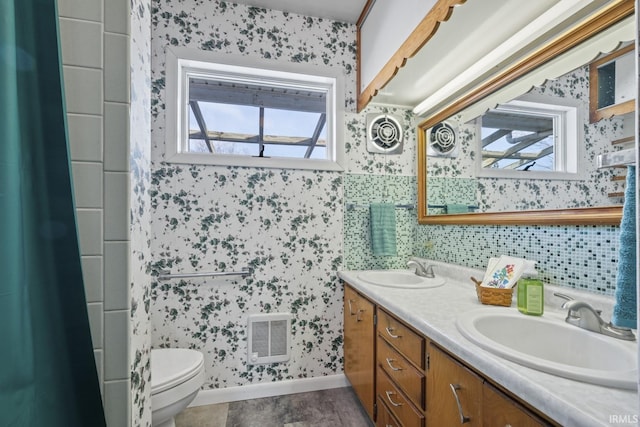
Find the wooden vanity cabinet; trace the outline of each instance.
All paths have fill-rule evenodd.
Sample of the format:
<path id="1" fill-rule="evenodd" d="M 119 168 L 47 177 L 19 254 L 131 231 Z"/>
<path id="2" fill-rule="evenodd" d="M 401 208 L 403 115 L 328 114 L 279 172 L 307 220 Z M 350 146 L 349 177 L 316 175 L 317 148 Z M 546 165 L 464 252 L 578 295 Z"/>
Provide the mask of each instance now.
<path id="1" fill-rule="evenodd" d="M 463 425 L 473 427 L 526 427 L 555 426 L 501 389 L 494 385 L 432 341 L 401 321 L 388 311 L 374 304 L 345 283 L 344 308 L 344 367 L 346 375 L 363 406 L 377 427 L 434 427 Z"/>
<path id="2" fill-rule="evenodd" d="M 425 338 L 383 309 L 378 308 L 376 330 L 377 334 L 376 351 L 376 364 L 377 368 L 376 391 L 377 399 L 383 406 L 378 405 L 378 411 L 388 411 L 405 427 L 424 427 L 425 423 L 424 411 L 425 405 L 425 367 L 426 363 L 425 346 Z"/>
<path id="3" fill-rule="evenodd" d="M 374 323 L 375 305 L 359 294 L 345 283 L 344 292 L 344 371 L 356 394 L 370 418 L 374 421 L 374 412 L 375 396 L 374 392 L 375 382 L 374 374 L 375 370 L 374 358 L 375 354 L 375 334 Z"/>
<path id="4" fill-rule="evenodd" d="M 499 427 L 537 427 L 554 425 L 548 423 L 530 412 L 514 400 L 503 393 L 441 349 L 436 345 L 431 344 L 429 348 L 430 362 L 427 391 L 429 398 L 427 416 L 427 426 L 433 426 L 458 425 L 463 423 L 468 426 Z"/>
<path id="5" fill-rule="evenodd" d="M 531 413 L 512 399 L 489 384 L 486 381 L 483 386 L 483 427 L 504 427 L 508 426 L 519 427 L 534 427 L 547 426 L 551 425 Z"/>
<path id="6" fill-rule="evenodd" d="M 463 424 L 472 427 L 482 426 L 482 390 L 483 382 L 482 378 L 462 365 L 436 346 L 431 343 L 429 350 L 430 367 L 428 372 L 427 387 L 428 402 L 427 413 L 427 426 L 453 426 Z"/>
<path id="7" fill-rule="evenodd" d="M 391 413 L 386 407 L 386 405 L 379 397 L 376 404 L 378 409 L 377 414 L 376 427 L 404 427 L 400 423 Z"/>

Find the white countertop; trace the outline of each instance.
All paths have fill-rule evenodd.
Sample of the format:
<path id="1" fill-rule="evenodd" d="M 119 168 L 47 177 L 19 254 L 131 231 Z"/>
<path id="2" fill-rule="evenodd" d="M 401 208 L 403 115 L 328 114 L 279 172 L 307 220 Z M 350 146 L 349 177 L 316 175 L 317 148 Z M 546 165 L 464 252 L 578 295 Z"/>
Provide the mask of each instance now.
<path id="1" fill-rule="evenodd" d="M 469 277 L 482 278 L 483 271 L 432 261 L 427 261 L 433 265 L 436 276 L 444 276 L 447 282 L 442 286 L 430 289 L 401 289 L 372 285 L 358 279 L 359 271 L 340 271 L 339 276 L 364 295 L 425 335 L 481 373 L 507 389 L 563 426 L 587 427 L 592 426 L 638 426 L 639 403 L 638 392 L 599 386 L 563 378 L 525 367 L 497 356 L 470 342 L 457 329 L 455 321 L 458 314 L 485 306 L 478 302 L 474 286 Z M 556 297 L 547 297 L 555 290 L 582 299 L 603 310 L 603 319 L 610 319 L 613 299 L 568 288 L 547 286 L 545 288 L 545 312 L 561 313 L 559 307 L 563 301 Z M 505 310 L 517 310 L 515 303 Z M 557 304 L 558 309 L 554 309 L 553 304 Z"/>

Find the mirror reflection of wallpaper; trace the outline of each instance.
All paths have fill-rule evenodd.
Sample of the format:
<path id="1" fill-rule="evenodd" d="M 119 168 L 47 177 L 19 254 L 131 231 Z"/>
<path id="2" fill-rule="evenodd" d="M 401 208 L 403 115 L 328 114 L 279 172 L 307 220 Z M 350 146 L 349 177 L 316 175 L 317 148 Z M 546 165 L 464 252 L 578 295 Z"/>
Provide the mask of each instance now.
<path id="1" fill-rule="evenodd" d="M 427 190 L 429 197 L 428 210 L 428 214 L 441 214 L 452 213 L 447 211 L 447 206 L 452 205 L 459 205 L 466 206 L 469 211 L 474 211 L 477 204 L 476 196 L 477 196 L 478 183 L 477 179 L 469 178 L 450 178 L 428 177 L 427 182 Z"/>
<path id="2" fill-rule="evenodd" d="M 588 101 L 589 99 L 588 66 L 583 66 L 557 79 L 547 81 L 542 87 L 534 87 L 530 93 L 580 100 L 582 105 L 582 117 L 584 137 L 582 160 L 588 171 L 584 180 L 561 180 L 539 179 L 534 180 L 494 178 L 478 178 L 478 189 L 477 198 L 479 205 L 479 211 L 491 212 L 500 211 L 537 209 L 556 209 L 620 204 L 622 200 L 608 197 L 609 192 L 620 191 L 611 179 L 615 172 L 611 169 L 596 169 L 597 155 L 613 151 L 611 141 L 625 136 L 625 120 L 622 116 L 605 119 L 593 124 L 589 123 Z M 479 156 L 476 139 L 477 128 L 474 121 L 460 125 L 459 131 L 461 154 L 456 158 L 441 158 L 429 157 L 427 166 L 428 178 L 474 178 L 476 157 Z M 435 205 L 428 188 L 427 193 L 429 203 Z"/>

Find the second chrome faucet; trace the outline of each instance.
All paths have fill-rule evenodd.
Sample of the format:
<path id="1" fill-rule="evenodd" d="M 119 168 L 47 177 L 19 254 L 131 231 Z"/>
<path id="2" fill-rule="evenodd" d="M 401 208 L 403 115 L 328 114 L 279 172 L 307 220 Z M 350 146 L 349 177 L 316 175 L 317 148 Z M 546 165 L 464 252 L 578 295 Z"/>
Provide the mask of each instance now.
<path id="1" fill-rule="evenodd" d="M 618 327 L 604 321 L 600 315 L 600 311 L 595 309 L 588 303 L 574 299 L 566 295 L 559 293 L 554 293 L 554 295 L 567 300 L 561 307 L 568 310 L 565 321 L 570 324 L 574 325 L 587 330 L 599 333 L 616 338 L 631 341 L 635 340 L 636 338 L 631 329 L 627 328 Z"/>

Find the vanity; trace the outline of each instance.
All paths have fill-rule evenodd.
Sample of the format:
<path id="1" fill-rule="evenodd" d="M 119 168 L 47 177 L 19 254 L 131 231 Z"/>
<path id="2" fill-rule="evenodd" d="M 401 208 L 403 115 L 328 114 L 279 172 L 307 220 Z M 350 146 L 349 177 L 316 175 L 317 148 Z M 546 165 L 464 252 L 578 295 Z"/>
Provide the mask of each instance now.
<path id="1" fill-rule="evenodd" d="M 485 306 L 478 302 L 470 276 L 482 277 L 481 271 L 439 262 L 428 262 L 435 266 L 436 277 L 445 279 L 444 285 L 420 289 L 376 285 L 362 279 L 364 271 L 345 271 L 338 273 L 344 282 L 344 359 L 345 373 L 366 411 L 377 426 L 402 426 L 409 427 L 469 425 L 474 426 L 586 426 L 638 425 L 638 390 L 607 387 L 565 378 L 515 363 L 482 348 L 466 338 L 456 325 L 456 319 L 466 313 L 479 310 L 498 310 L 527 317 L 517 311 L 514 304 L 510 307 Z M 608 318 L 606 297 L 566 289 L 571 295 L 590 301 L 593 306 L 606 308 L 603 317 Z M 562 319 L 561 299 L 549 295 L 544 316 Z M 545 293 L 558 288 L 548 286 Z M 635 351 L 635 342 L 627 344 Z"/>

